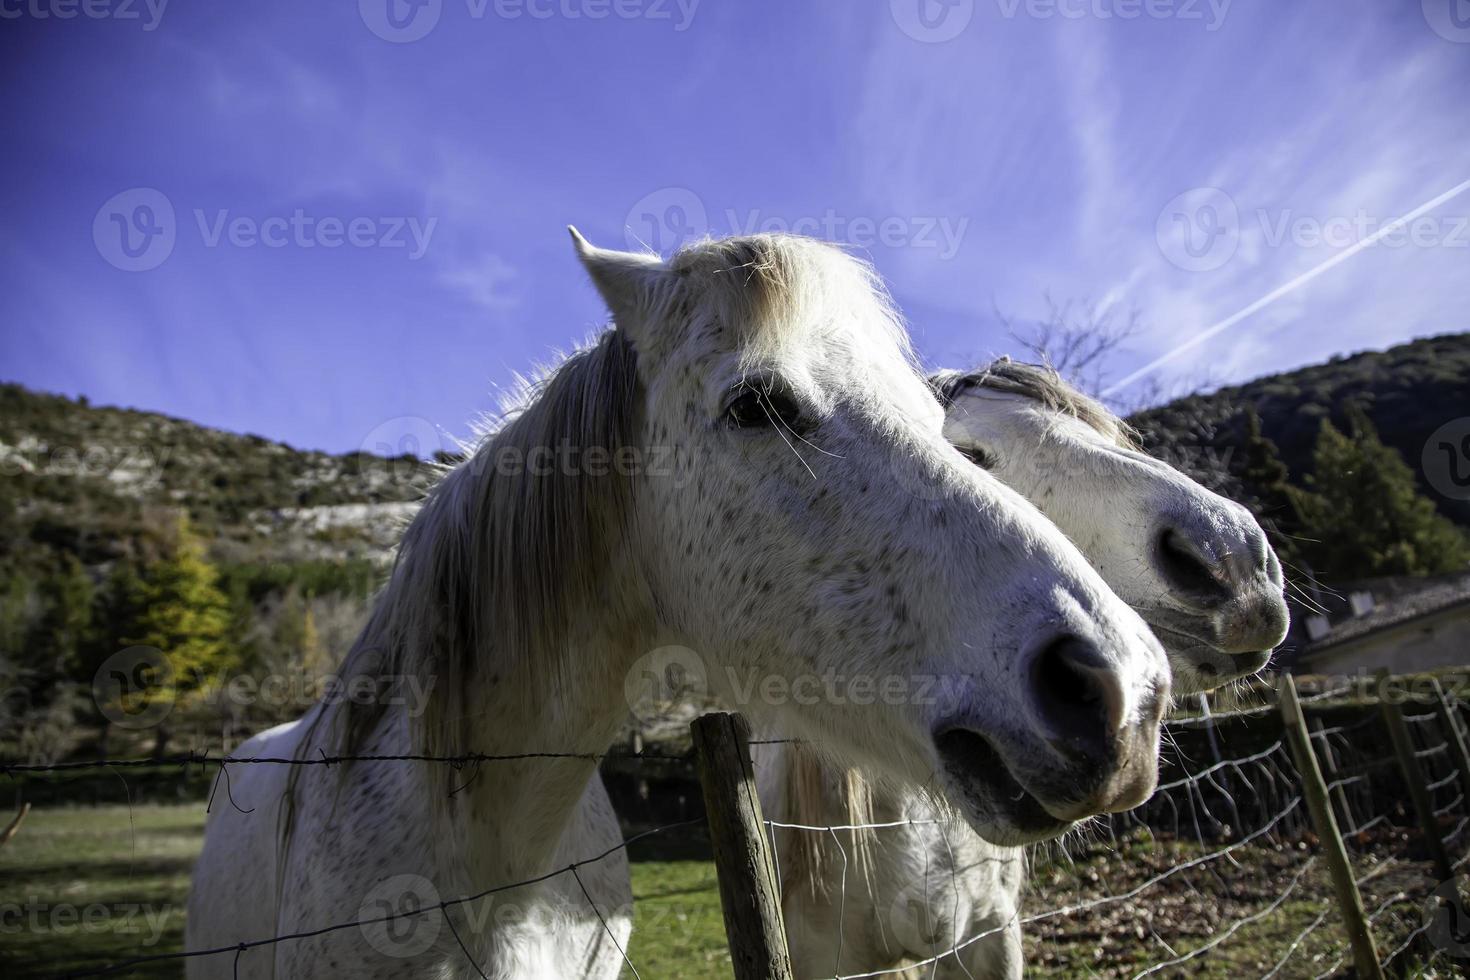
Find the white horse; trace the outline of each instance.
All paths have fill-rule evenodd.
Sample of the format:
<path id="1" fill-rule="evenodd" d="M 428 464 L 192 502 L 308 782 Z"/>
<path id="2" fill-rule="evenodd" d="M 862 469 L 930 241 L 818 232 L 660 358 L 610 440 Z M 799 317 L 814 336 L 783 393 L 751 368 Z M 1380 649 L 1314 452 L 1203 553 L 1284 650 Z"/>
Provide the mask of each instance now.
<path id="1" fill-rule="evenodd" d="M 713 691 L 732 702 L 748 681 L 844 671 L 903 682 L 937 677 L 943 694 L 864 706 L 849 700 L 759 699 L 748 707 L 758 723 L 790 730 L 900 784 L 933 784 L 987 838 L 1019 843 L 1054 836 L 1091 814 L 1129 809 L 1152 793 L 1170 673 L 1160 644 L 1052 524 L 945 441 L 943 412 L 915 368 L 901 325 L 871 269 L 829 245 L 791 236 L 757 236 L 699 243 L 668 259 L 594 249 L 573 233 L 582 260 L 616 324 L 550 374 L 514 414 L 435 487 L 406 533 L 394 571 L 344 671 L 370 683 L 410 677 L 432 694 L 421 715 L 383 698 L 318 706 L 302 721 L 247 741 L 237 756 L 579 754 L 577 758 L 503 759 L 460 771 L 423 761 L 231 767 L 233 802 L 217 798 L 190 894 L 187 948 L 227 951 L 190 960 L 193 977 L 373 977 L 614 978 L 630 931 L 626 865 L 594 859 L 618 841 L 595 766 L 629 712 L 624 682 L 674 645 L 703 668 Z M 238 943 L 300 932 L 298 937 L 232 954 Z M 875 466 L 913 480 L 874 480 Z"/>
<path id="2" fill-rule="evenodd" d="M 943 372 L 931 380 L 947 412 L 944 433 L 965 455 L 1031 500 L 1073 540 L 1114 590 L 1149 622 L 1168 650 L 1176 694 L 1197 693 L 1260 670 L 1288 627 L 1281 566 L 1248 510 L 1203 488 L 1171 467 L 1139 452 L 1128 425 L 1046 369 L 1002 359 L 975 373 Z M 1021 976 L 1019 898 L 1024 876 L 1024 851 L 989 844 L 919 794 L 870 788 L 854 769 L 824 765 L 816 754 L 780 744 L 762 751 L 761 781 L 768 819 L 811 827 L 895 823 L 893 828 L 832 834 L 785 828 L 778 837 L 786 917 L 796 977 L 809 978 L 885 969 L 938 956 L 973 937 L 986 936 L 921 972 L 941 978 L 1011 978 Z"/>

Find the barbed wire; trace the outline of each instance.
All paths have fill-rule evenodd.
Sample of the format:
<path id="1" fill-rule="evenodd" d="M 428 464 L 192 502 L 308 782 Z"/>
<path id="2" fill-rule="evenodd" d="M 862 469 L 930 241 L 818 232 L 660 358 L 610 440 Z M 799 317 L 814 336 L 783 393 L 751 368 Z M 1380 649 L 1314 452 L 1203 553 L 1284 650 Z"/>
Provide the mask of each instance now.
<path id="1" fill-rule="evenodd" d="M 1150 820 L 1171 813 L 1176 839 L 1191 836 L 1180 823 L 1192 823 L 1193 839 L 1206 840 L 1205 824 L 1240 826 L 1239 815 L 1248 800 L 1256 812 L 1272 814 L 1261 826 L 1232 843 L 1173 866 L 1132 888 L 1023 916 L 977 932 L 934 955 L 896 968 L 833 975 L 834 980 L 866 980 L 931 967 L 952 956 L 969 973 L 960 954 L 967 948 L 1014 925 L 1031 926 L 1054 918 L 1074 916 L 1135 898 L 1177 876 L 1199 895 L 1199 876 L 1186 873 L 1197 868 L 1209 872 L 1203 880 L 1223 882 L 1219 870 L 1246 870 L 1237 860 L 1241 848 L 1305 822 L 1301 797 L 1293 791 L 1285 804 L 1267 811 L 1265 807 L 1302 783 L 1281 738 L 1246 754 L 1223 759 L 1212 735 L 1213 763 L 1161 783 L 1146 807 L 1166 810 L 1150 819 L 1140 809 L 1114 818 L 1149 830 Z M 1361 700 L 1344 706 L 1362 710 L 1362 717 L 1309 731 L 1308 735 L 1329 757 L 1325 787 L 1345 818 L 1350 798 L 1357 798 L 1361 820 L 1344 819 L 1343 839 L 1357 838 L 1361 846 L 1373 846 L 1369 833 L 1407 816 L 1397 796 L 1389 810 L 1378 809 L 1384 801 L 1375 786 L 1376 773 L 1399 763 L 1393 754 L 1364 759 L 1363 747 L 1383 744 L 1382 736 L 1361 744 L 1350 737 L 1367 727 L 1384 725 L 1378 701 L 1365 705 Z M 1464 809 L 1468 793 L 1453 791 L 1470 777 L 1460 769 L 1451 753 L 1451 738 L 1463 737 L 1452 714 L 1453 736 L 1437 742 L 1431 738 L 1441 717 L 1436 711 L 1405 716 L 1419 745 L 1412 753 L 1425 764 L 1428 789 L 1439 806 L 1435 817 L 1444 818 Z M 1309 856 L 1265 906 L 1238 917 L 1209 940 L 1189 951 L 1176 952 L 1156 930 L 1153 934 L 1168 956 L 1136 975 L 1150 977 L 1211 953 L 1252 925 L 1266 919 L 1300 893 L 1318 858 Z M 1324 903 L 1290 940 L 1264 976 L 1277 977 L 1332 915 L 1332 899 L 1317 899 Z M 1169 722 L 1167 726 L 1188 729 L 1216 723 L 1258 718 L 1280 709 L 1273 703 Z M 1389 855 L 1355 878 L 1359 888 L 1397 869 L 1415 864 Z M 866 825 L 783 825 L 811 833 L 907 826 L 908 820 Z M 1416 896 L 1399 890 L 1377 908 L 1370 922 L 1381 923 L 1389 911 Z M 1421 926 L 1398 942 L 1383 963 L 1394 961 L 1428 930 Z M 1449 844 L 1470 828 L 1468 814 L 1443 839 Z M 1342 694 L 1331 690 L 1311 697 L 1317 704 Z M 1118 836 L 1111 819 L 1105 822 L 1116 847 Z M 1340 956 L 1324 976 L 1334 973 L 1344 959 Z M 1468 853 L 1455 866 L 1470 860 Z"/>
<path id="2" fill-rule="evenodd" d="M 1274 901 L 1258 912 L 1235 921 L 1232 926 L 1215 938 L 1188 952 L 1173 959 L 1155 965 L 1136 974 L 1131 980 L 1141 980 L 1162 970 L 1185 963 L 1221 945 L 1230 939 L 1246 926 L 1260 920 L 1273 913 L 1281 907 L 1300 882 L 1302 877 L 1315 863 L 1316 857 L 1308 859 L 1290 883 Z"/>
<path id="3" fill-rule="evenodd" d="M 1268 833 L 1302 802 L 1299 795 L 1264 826 L 1231 845 L 1174 866 L 1125 893 L 1097 898 L 1017 919 L 1024 926 L 1060 916 L 1067 916 L 1106 905 L 1130 900 L 1169 878 L 1186 870 L 1206 864 L 1243 847 Z M 1015 918 L 1006 923 L 981 932 L 936 955 L 895 968 L 852 974 L 834 974 L 830 980 L 870 980 L 877 977 L 897 975 L 911 969 L 920 969 L 934 964 L 1010 927 Z"/>
<path id="4" fill-rule="evenodd" d="M 1316 918 L 1295 937 L 1282 956 L 1267 973 L 1262 976 L 1261 980 L 1271 980 L 1280 974 L 1283 968 L 1305 941 L 1328 917 L 1330 910 L 1323 910 Z"/>
<path id="5" fill-rule="evenodd" d="M 704 817 L 661 826 L 636 834 L 593 856 L 521 881 L 493 886 L 473 894 L 444 900 L 417 908 L 366 918 L 362 917 L 322 927 L 200 950 L 189 950 L 130 958 L 101 969 L 72 972 L 63 975 L 64 980 L 79 978 L 108 976 L 132 970 L 145 964 L 243 952 L 284 942 L 312 938 L 362 926 L 374 925 L 448 909 L 483 899 L 490 896 L 544 882 L 568 873 L 576 874 L 577 869 L 601 861 L 641 840 L 672 830 L 704 823 Z M 464 953 L 478 972 L 479 968 L 466 949 Z M 601 914 L 589 897 L 589 902 L 601 920 Z"/>
<path id="6" fill-rule="evenodd" d="M 94 759 L 45 764 L 29 764 L 0 761 L 0 775 L 53 773 L 105 769 L 158 767 L 163 768 L 192 766 L 279 765 L 306 767 L 329 767 L 346 763 L 420 762 L 451 765 L 458 767 L 487 763 L 554 759 L 590 761 L 616 760 L 688 762 L 692 757 L 687 753 L 674 753 L 614 751 L 598 753 L 582 752 L 575 753 L 543 751 L 501 754 L 470 752 L 447 755 L 415 754 L 321 754 L 315 757 L 245 757 L 225 756 L 213 757 L 205 750 L 144 759 Z"/>
<path id="7" fill-rule="evenodd" d="M 1173 814 L 1174 837 L 1203 841 L 1215 834 L 1238 834 L 1246 816 L 1262 815 L 1264 823 L 1230 843 L 1168 867 L 1133 887 L 1022 916 L 1019 909 L 1004 923 L 960 940 L 944 952 L 897 968 L 847 974 L 833 971 L 834 980 L 867 980 L 931 966 L 1017 924 L 1030 926 L 1061 917 L 1071 917 L 1132 900 L 1178 876 L 1198 896 L 1213 881 L 1225 884 L 1233 869 L 1247 871 L 1237 858 L 1243 848 L 1303 824 L 1301 779 L 1281 737 L 1243 756 L 1223 758 L 1212 733 L 1210 745 L 1217 761 L 1160 784 L 1147 806 L 1161 810 L 1150 816 L 1141 809 L 1116 817 L 1125 827 L 1135 823 L 1153 834 L 1150 821 Z M 237 764 L 327 767 L 357 763 L 428 763 L 459 767 L 530 760 L 633 761 L 690 762 L 693 754 L 653 751 L 563 752 L 330 755 L 322 751 L 310 758 L 213 756 L 199 750 L 148 759 L 92 759 L 50 764 L 0 763 L 0 772 L 12 777 L 94 770 L 216 766 L 221 775 Z M 438 911 L 476 974 L 486 976 L 464 943 L 449 909 L 570 873 L 635 979 L 639 973 L 577 872 L 647 837 L 704 822 L 699 818 L 660 826 L 632 836 L 600 854 L 535 877 L 417 908 L 213 948 L 135 957 L 99 969 L 65 974 L 76 977 L 108 976 L 150 963 L 232 953 L 237 959 L 248 950 Z M 1398 761 L 1392 756 L 1363 759 L 1365 745 L 1356 744 L 1347 736 L 1382 720 L 1372 706 L 1359 700 L 1353 706 L 1364 710 L 1364 718 L 1309 731 L 1322 753 L 1340 752 L 1345 764 L 1333 763 L 1325 786 L 1350 828 L 1339 832 L 1344 839 L 1359 838 L 1397 818 L 1373 799 L 1371 774 Z M 1452 735 L 1428 746 L 1438 712 L 1403 716 L 1413 728 L 1414 758 L 1425 761 L 1427 791 L 1432 795 L 1461 784 L 1462 790 L 1432 812 L 1443 819 L 1464 808 L 1469 775 L 1458 768 L 1451 741 L 1463 737 L 1452 712 Z M 1156 931 L 1153 935 L 1170 957 L 1144 968 L 1134 979 L 1152 976 L 1204 956 L 1277 911 L 1297 892 L 1318 859 L 1310 855 L 1263 908 L 1233 918 L 1229 925 L 1195 948 L 1178 953 Z M 847 898 L 848 855 L 837 833 L 944 823 L 936 818 L 828 825 L 801 824 L 766 819 L 767 832 L 790 830 L 830 835 L 842 855 L 842 920 Z M 1185 729 L 1264 716 L 1280 708 L 1270 704 L 1167 722 L 1168 727 Z M 1295 935 L 1265 977 L 1276 977 L 1331 914 L 1325 907 Z M 1367 921 L 1374 925 L 1417 895 L 1400 888 L 1377 905 Z M 1358 888 L 1410 863 L 1389 855 L 1354 880 Z M 1429 930 L 1427 922 L 1404 937 L 1382 962 L 1392 963 Z M 1470 828 L 1468 814 L 1442 840 L 1449 844 Z M 1319 703 L 1342 694 L 1332 690 L 1300 699 L 1304 703 Z M 763 739 L 750 745 L 802 743 L 800 739 Z M 1348 800 L 1355 800 L 1363 820 L 1349 820 Z M 1117 845 L 1117 830 L 1111 817 L 1103 822 Z M 1341 955 L 1324 976 L 1331 975 L 1346 958 Z M 843 938 L 839 930 L 837 963 L 841 962 Z M 1470 859 L 1469 853 L 1453 863 L 1456 868 Z M 1395 938 L 1404 923 L 1393 919 Z"/>

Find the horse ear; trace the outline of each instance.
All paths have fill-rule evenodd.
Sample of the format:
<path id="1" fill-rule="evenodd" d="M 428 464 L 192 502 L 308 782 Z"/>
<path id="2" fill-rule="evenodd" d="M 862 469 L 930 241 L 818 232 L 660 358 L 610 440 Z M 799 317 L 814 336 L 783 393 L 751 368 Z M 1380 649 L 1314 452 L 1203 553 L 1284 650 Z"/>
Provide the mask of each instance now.
<path id="1" fill-rule="evenodd" d="M 589 243 L 575 227 L 569 226 L 569 231 L 579 258 L 611 312 L 618 329 L 626 331 L 636 343 L 640 340 L 651 311 L 674 278 L 663 260 L 656 255 L 617 251 L 599 248 Z"/>

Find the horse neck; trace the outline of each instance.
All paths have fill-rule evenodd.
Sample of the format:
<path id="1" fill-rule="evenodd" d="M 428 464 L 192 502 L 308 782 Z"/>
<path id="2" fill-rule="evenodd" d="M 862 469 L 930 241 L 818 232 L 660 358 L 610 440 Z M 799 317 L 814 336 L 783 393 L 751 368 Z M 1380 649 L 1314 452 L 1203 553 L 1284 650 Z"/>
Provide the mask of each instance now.
<path id="1" fill-rule="evenodd" d="M 543 753 L 580 756 L 576 758 L 533 758 L 483 763 L 478 774 L 469 769 L 457 775 L 464 787 L 454 821 L 464 836 L 462 858 L 474 880 L 491 884 L 523 880 L 553 871 L 557 859 L 581 860 L 592 857 L 566 836 L 589 784 L 596 776 L 599 757 L 606 752 L 628 715 L 622 686 L 625 669 L 647 645 L 626 636 L 618 637 L 590 624 L 576 633 L 575 648 L 581 655 L 566 671 L 547 671 L 522 659 L 503 673 L 476 685 L 469 702 L 485 707 L 473 724 L 475 751 L 498 756 Z"/>
<path id="2" fill-rule="evenodd" d="M 497 592 L 485 578 L 466 574 L 446 579 L 444 571 L 477 554 L 445 545 L 478 525 L 469 516 L 471 471 L 450 475 L 429 505 L 442 508 L 406 539 L 408 548 L 355 651 L 348 673 L 386 671 L 415 677 L 430 696 L 418 716 L 402 708 L 349 715 L 346 748 L 361 744 L 366 728 L 395 730 L 409 752 L 437 757 L 490 756 L 497 758 L 456 768 L 431 761 L 422 767 L 422 804 L 434 829 L 439 867 L 462 873 L 479 889 L 547 874 L 597 765 L 628 715 L 623 680 L 638 656 L 655 646 L 644 599 L 633 584 L 642 581 L 631 554 L 609 559 L 601 551 L 589 593 L 570 590 L 556 610 L 554 630 L 511 629 L 511 618 L 478 614 L 501 603 L 535 604 L 539 591 Z M 514 560 L 497 569 L 503 575 L 517 572 Z"/>
<path id="3" fill-rule="evenodd" d="M 428 773 L 430 816 L 447 831 L 451 861 L 467 856 L 474 880 L 494 882 L 544 874 L 602 754 L 627 715 L 623 681 L 635 658 L 655 645 L 638 556 L 621 539 L 633 488 L 627 475 L 561 470 L 539 475 L 502 463 L 505 452 L 524 463 L 549 445 L 615 448 L 632 444 L 636 404 L 636 366 L 632 349 L 611 330 L 594 345 L 572 356 L 539 385 L 527 404 L 434 488 L 404 538 L 400 560 L 374 625 L 389 666 L 437 685 L 425 714 L 407 725 L 415 750 L 432 755 L 574 755 L 580 758 L 536 758 L 487 762 L 461 772 Z"/>

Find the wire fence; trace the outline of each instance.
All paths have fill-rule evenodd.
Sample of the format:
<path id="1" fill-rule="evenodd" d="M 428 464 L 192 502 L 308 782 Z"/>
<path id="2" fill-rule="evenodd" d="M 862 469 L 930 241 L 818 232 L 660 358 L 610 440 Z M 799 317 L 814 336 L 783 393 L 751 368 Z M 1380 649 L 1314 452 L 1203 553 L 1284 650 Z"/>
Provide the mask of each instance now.
<path id="1" fill-rule="evenodd" d="M 223 946 L 131 956 L 55 975 L 62 978 L 124 976 L 145 967 L 208 957 L 231 957 L 233 971 L 238 977 L 242 957 L 253 951 L 348 930 L 359 930 L 412 918 L 439 915 L 474 975 L 490 980 L 460 934 L 449 911 L 488 898 L 547 882 L 564 875 L 572 878 L 632 976 L 641 980 L 641 976 L 607 921 L 613 910 L 598 905 L 578 872 L 655 836 L 704 825 L 703 817 L 659 825 L 631 835 L 614 846 L 542 874 L 431 903 L 375 915 L 358 914 L 324 926 L 246 939 Z M 689 762 L 689 754 L 642 750 L 594 753 L 531 752 L 507 754 L 468 753 L 449 755 L 405 754 L 320 754 L 315 757 L 217 756 L 195 751 L 148 759 L 113 758 L 81 760 L 44 765 L 0 762 L 0 775 L 17 776 L 151 768 L 214 768 L 215 778 L 205 809 L 212 809 L 222 786 L 229 804 L 244 815 L 255 811 L 236 803 L 229 789 L 231 767 L 269 765 L 318 770 L 346 764 L 438 764 L 459 770 L 497 763 L 542 760 L 657 762 Z"/>
<path id="2" fill-rule="evenodd" d="M 1305 782 L 1314 777 L 1299 770 L 1283 734 L 1282 709 L 1274 694 L 1258 691 L 1256 704 L 1175 719 L 1166 725 L 1165 775 L 1151 800 L 1133 811 L 1095 820 L 1084 836 L 1034 858 L 1029 881 L 1014 919 L 964 932 L 930 955 L 866 970 L 843 969 L 841 938 L 833 938 L 823 977 L 852 980 L 890 976 L 916 977 L 989 975 L 992 963 L 967 953 L 1017 925 L 1024 936 L 1026 976 L 1146 977 L 1185 974 L 1207 958 L 1239 977 L 1329 977 L 1351 968 L 1341 909 L 1322 857 L 1321 830 L 1304 802 Z M 1351 884 L 1368 904 L 1363 924 L 1375 941 L 1377 975 L 1437 975 L 1436 971 L 1464 972 L 1470 937 L 1454 934 L 1464 907 L 1459 881 L 1435 869 L 1431 842 L 1450 849 L 1455 871 L 1470 860 L 1470 816 L 1465 802 L 1470 791 L 1461 703 L 1436 690 L 1436 711 L 1326 690 L 1299 698 L 1308 722 L 1308 739 L 1323 774 L 1316 777 L 1330 805 L 1351 866 Z M 851 830 L 860 829 L 880 836 L 912 825 L 905 821 L 825 826 L 767 821 L 771 829 L 826 837 L 845 871 L 840 902 L 862 901 L 869 882 L 851 879 Z M 1412 756 L 1423 772 L 1409 772 L 1387 736 L 1385 713 L 1398 710 L 1413 736 Z M 1422 821 L 1409 805 L 1409 783 L 1417 777 L 1433 805 Z M 941 886 L 931 892 L 940 907 L 948 898 Z M 941 907 L 932 920 L 948 922 Z"/>
<path id="3" fill-rule="evenodd" d="M 1432 701 L 1400 704 L 1327 690 L 1300 697 L 1309 748 L 1320 774 L 1302 770 L 1291 749 L 1281 705 L 1267 688 L 1248 691 L 1243 706 L 1179 717 L 1166 725 L 1164 773 L 1153 798 L 1133 811 L 1097 819 L 1061 846 L 1031 853 L 1029 880 L 1012 914 L 1000 922 L 952 922 L 953 932 L 923 954 L 854 967 L 845 959 L 842 930 L 833 935 L 830 978 L 848 980 L 893 976 L 978 976 L 969 953 L 999 934 L 1021 931 L 1029 976 L 1179 976 L 1211 960 L 1244 977 L 1329 977 L 1356 966 L 1343 936 L 1355 926 L 1334 893 L 1324 825 L 1307 803 L 1314 788 L 1328 801 L 1335 839 L 1343 843 L 1380 975 L 1460 969 L 1470 941 L 1452 929 L 1463 910 L 1458 871 L 1470 858 L 1470 769 L 1463 704 L 1436 688 Z M 126 975 L 147 966 L 202 957 L 229 957 L 236 971 L 250 954 L 285 943 L 411 917 L 438 916 L 448 928 L 471 976 L 486 976 L 449 912 L 471 903 L 566 876 L 578 887 L 633 977 L 642 976 L 578 872 L 648 838 L 708 825 L 705 816 L 651 826 L 608 849 L 536 876 L 376 916 L 345 916 L 339 921 L 211 948 L 124 957 L 63 974 L 75 977 Z M 189 752 L 158 759 L 92 759 L 45 766 L 0 763 L 0 773 L 13 777 L 173 766 L 215 771 L 210 807 L 223 786 L 225 800 L 245 814 L 228 790 L 232 768 L 278 764 L 310 771 L 345 765 L 441 764 L 458 770 L 542 759 L 688 763 L 689 752 L 619 751 L 600 753 L 531 752 L 506 755 L 326 755 L 311 758 L 235 757 Z M 947 820 L 935 817 L 818 824 L 767 819 L 761 839 L 768 844 L 778 833 L 816 835 L 832 848 L 842 870 L 840 904 L 875 891 L 851 849 L 854 834 L 891 835 L 929 824 L 942 831 Z M 1409 736 L 1407 753 L 1391 738 L 1395 715 Z"/>

